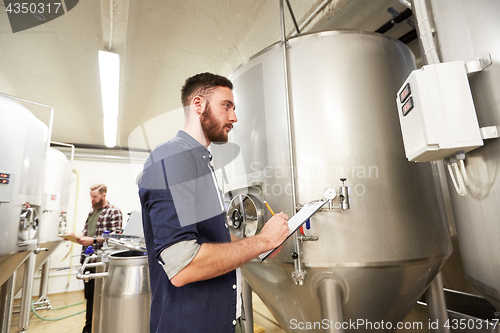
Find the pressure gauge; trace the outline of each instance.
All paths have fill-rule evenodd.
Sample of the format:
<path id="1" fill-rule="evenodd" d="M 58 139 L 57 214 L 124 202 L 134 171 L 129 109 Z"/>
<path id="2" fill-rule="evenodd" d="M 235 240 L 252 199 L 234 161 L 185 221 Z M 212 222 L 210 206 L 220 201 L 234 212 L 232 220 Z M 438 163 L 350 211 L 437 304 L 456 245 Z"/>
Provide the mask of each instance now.
<path id="1" fill-rule="evenodd" d="M 335 199 L 337 194 L 334 188 L 330 187 L 329 187 L 324 190 L 323 195 L 326 200 L 331 200 Z"/>

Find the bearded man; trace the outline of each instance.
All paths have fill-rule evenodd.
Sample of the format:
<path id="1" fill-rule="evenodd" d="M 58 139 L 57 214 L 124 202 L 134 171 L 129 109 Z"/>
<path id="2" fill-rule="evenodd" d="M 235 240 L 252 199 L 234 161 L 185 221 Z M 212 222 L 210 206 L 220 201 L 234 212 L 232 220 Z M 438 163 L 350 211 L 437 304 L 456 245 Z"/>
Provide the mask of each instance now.
<path id="1" fill-rule="evenodd" d="M 105 240 L 102 236 L 103 232 L 107 230 L 112 234 L 118 232 L 122 229 L 122 212 L 117 208 L 110 204 L 106 199 L 107 189 L 106 185 L 102 184 L 97 184 L 90 187 L 90 193 L 92 208 L 85 223 L 83 232 L 83 236 L 79 237 L 79 242 L 82 246 L 82 252 L 81 261 L 83 264 L 85 250 L 88 246 L 92 246 L 95 251 L 100 250 Z M 95 281 L 92 279 L 84 284 L 85 298 L 87 299 L 86 312 L 86 322 L 84 327 L 82 333 L 92 333 L 92 323 L 94 292 Z M 92 273 L 96 272 L 94 268 L 87 269 Z"/>
<path id="2" fill-rule="evenodd" d="M 150 332 L 169 332 L 176 333 L 187 332 L 220 333 L 245 332 L 241 296 L 241 276 L 239 267 L 261 254 L 280 245 L 288 235 L 287 217 L 284 213 L 277 214 L 267 222 L 258 235 L 240 240 L 231 236 L 228 228 L 224 203 L 211 162 L 212 157 L 208 148 L 211 143 L 224 143 L 228 141 L 228 135 L 237 119 L 231 82 L 227 78 L 209 73 L 202 73 L 187 79 L 181 91 L 181 98 L 185 114 L 185 125 L 173 139 L 155 148 L 145 163 L 143 174 L 139 182 L 139 195 L 141 200 L 143 225 L 148 255 L 152 295 L 150 325 Z"/>

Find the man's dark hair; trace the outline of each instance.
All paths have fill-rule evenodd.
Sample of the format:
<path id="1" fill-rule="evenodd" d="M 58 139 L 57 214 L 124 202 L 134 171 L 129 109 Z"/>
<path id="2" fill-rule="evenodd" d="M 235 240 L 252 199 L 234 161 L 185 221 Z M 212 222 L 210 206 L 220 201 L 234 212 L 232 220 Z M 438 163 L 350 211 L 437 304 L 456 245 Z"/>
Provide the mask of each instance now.
<path id="1" fill-rule="evenodd" d="M 197 95 L 205 98 L 209 101 L 211 92 L 217 87 L 226 87 L 232 90 L 233 89 L 233 85 L 230 80 L 225 77 L 211 73 L 205 72 L 193 76 L 187 79 L 184 84 L 181 91 L 181 100 L 184 107 L 188 106 L 192 98 Z"/>

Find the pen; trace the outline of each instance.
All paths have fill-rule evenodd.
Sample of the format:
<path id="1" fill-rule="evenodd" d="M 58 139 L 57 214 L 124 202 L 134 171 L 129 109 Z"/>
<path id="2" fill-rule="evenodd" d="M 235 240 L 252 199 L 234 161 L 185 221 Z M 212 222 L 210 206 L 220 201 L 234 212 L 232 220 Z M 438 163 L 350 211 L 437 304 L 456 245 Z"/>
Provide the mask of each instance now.
<path id="1" fill-rule="evenodd" d="M 275 214 L 267 202 L 267 201 L 264 200 L 263 202 L 269 210 L 274 217 Z"/>

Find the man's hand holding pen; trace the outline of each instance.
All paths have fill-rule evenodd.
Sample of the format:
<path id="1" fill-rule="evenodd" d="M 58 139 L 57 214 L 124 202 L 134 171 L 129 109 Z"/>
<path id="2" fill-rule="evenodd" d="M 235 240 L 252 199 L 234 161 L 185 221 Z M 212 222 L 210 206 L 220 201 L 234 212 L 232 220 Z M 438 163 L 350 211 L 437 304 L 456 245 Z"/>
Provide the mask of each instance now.
<path id="1" fill-rule="evenodd" d="M 267 244 L 270 250 L 278 247 L 281 243 L 285 241 L 289 234 L 288 216 L 282 212 L 280 212 L 272 217 L 264 226 L 258 236 Z"/>

